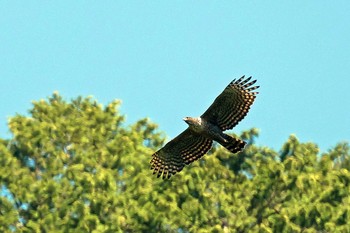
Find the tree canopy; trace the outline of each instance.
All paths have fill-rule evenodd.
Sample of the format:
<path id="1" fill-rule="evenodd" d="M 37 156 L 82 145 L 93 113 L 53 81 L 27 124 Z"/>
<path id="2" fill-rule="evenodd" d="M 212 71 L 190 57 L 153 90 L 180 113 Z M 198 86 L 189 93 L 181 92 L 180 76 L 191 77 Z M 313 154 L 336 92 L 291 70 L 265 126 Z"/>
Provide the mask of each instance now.
<path id="1" fill-rule="evenodd" d="M 118 111 L 119 101 L 114 101 L 105 106 L 99 105 L 95 99 L 79 97 L 67 102 L 59 94 L 55 93 L 50 98 L 33 103 L 29 116 L 17 115 L 9 119 L 9 128 L 13 136 L 9 139 L 0 139 L 0 232 L 178 232 L 182 233 L 189 232 L 350 232 L 350 155 L 349 144 L 345 142 L 337 144 L 326 153 L 320 153 L 315 143 L 302 143 L 292 134 L 278 152 L 266 146 L 258 146 L 253 143 L 258 136 L 258 130 L 254 128 L 243 132 L 239 136 L 249 144 L 242 153 L 233 155 L 221 147 L 216 146 L 202 159 L 186 167 L 184 171 L 167 180 L 157 179 L 151 172 L 149 163 L 151 156 L 165 141 L 165 134 L 160 131 L 155 123 L 146 118 L 129 125 L 124 124 L 125 117 Z"/>

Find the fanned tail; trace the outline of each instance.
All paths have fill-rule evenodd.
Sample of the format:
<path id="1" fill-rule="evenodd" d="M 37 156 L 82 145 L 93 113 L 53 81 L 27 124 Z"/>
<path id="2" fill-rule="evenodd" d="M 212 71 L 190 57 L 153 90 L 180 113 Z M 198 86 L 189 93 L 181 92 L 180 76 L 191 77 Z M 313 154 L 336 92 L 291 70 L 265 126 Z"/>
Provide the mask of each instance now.
<path id="1" fill-rule="evenodd" d="M 246 144 L 247 143 L 243 141 L 239 139 L 238 139 L 226 134 L 225 136 L 226 142 L 219 142 L 221 145 L 231 152 L 234 153 L 240 152 L 245 146 Z"/>

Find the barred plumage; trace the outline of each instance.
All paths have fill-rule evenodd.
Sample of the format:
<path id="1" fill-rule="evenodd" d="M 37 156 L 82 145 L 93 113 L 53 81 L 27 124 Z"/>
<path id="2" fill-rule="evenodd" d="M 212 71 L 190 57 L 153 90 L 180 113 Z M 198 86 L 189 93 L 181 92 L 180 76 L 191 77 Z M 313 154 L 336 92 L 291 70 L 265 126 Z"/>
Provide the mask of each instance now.
<path id="1" fill-rule="evenodd" d="M 238 124 L 238 122 L 244 118 L 248 112 L 258 92 L 251 92 L 255 90 L 260 86 L 255 86 L 251 87 L 256 81 L 256 80 L 249 82 L 251 77 L 244 80 L 245 75 L 241 77 L 241 78 L 237 80 L 233 80 L 224 90 L 214 101 L 213 103 L 201 117 L 201 118 L 219 126 L 222 131 L 229 129 L 231 129 Z"/>
<path id="2" fill-rule="evenodd" d="M 152 155 L 151 168 L 158 177 L 169 178 L 173 175 L 182 170 L 184 166 L 189 164 L 198 159 L 208 152 L 212 145 L 213 139 L 233 153 L 237 153 L 243 149 L 246 143 L 222 132 L 228 129 L 231 129 L 238 124 L 238 122 L 244 118 L 248 112 L 258 92 L 252 92 L 260 86 L 252 86 L 257 80 L 250 81 L 251 77 L 245 79 L 244 75 L 240 79 L 232 81 L 214 101 L 212 105 L 207 109 L 201 117 L 195 118 L 188 117 L 184 119 L 189 126 L 186 130 L 169 142 L 162 148 Z"/>

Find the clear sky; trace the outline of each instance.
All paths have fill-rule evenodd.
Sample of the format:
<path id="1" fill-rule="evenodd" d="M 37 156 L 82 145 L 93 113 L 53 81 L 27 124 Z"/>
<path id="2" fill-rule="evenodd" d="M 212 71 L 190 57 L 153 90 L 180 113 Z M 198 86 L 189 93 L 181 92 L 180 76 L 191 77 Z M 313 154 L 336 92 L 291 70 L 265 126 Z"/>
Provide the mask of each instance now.
<path id="1" fill-rule="evenodd" d="M 7 119 L 17 113 L 26 114 L 31 107 L 31 101 L 45 98 L 57 91 L 68 100 L 75 97 L 93 95 L 99 102 L 106 104 L 115 99 L 121 99 L 123 103 L 121 109 L 130 124 L 143 117 L 150 117 L 171 138 L 186 128 L 183 116 L 199 116 L 232 79 L 245 75 L 256 78 L 260 87 L 260 93 L 247 117 L 235 128 L 236 132 L 253 127 L 261 128 L 258 144 L 280 149 L 290 134 L 294 133 L 302 141 L 312 141 L 317 143 L 324 152 L 339 141 L 350 141 L 350 1 L 252 1 L 0 1 L 0 137 L 7 138 L 11 136 L 6 125 Z"/>

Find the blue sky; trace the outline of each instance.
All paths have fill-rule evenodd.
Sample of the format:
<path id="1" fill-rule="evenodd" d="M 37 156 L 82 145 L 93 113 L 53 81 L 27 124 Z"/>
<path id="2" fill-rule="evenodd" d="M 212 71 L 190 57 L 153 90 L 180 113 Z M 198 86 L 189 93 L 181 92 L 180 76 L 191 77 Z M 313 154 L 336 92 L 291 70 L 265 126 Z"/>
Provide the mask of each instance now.
<path id="1" fill-rule="evenodd" d="M 150 117 L 171 139 L 187 127 L 181 119 L 185 116 L 197 116 L 204 112 L 214 99 L 232 79 L 245 75 L 255 77 L 262 88 L 249 114 L 234 131 L 238 132 L 253 127 L 262 129 L 257 143 L 279 149 L 291 133 L 295 133 L 301 141 L 314 141 L 324 151 L 341 141 L 349 141 L 350 137 L 350 42 L 350 1 L 246 1 L 8 1 L 0 1 L 0 96 L 1 100 L 0 117 L 0 137 L 7 138 L 11 136 L 6 125 L 7 119 L 17 113 L 26 114 L 31 107 L 31 101 L 45 98 L 57 91 L 68 100 L 75 97 L 92 95 L 101 103 L 106 104 L 114 99 L 122 99 L 121 112 L 127 115 L 127 124 L 144 117 Z"/>

